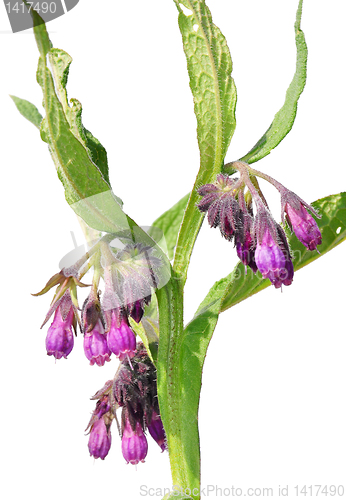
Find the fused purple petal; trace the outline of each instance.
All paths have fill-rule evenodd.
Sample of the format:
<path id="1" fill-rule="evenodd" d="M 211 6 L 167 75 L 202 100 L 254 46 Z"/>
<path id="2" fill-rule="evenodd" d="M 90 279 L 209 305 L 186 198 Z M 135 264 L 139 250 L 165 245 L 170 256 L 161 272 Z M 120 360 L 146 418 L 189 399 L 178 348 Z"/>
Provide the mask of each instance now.
<path id="1" fill-rule="evenodd" d="M 119 357 L 120 360 L 124 359 L 128 354 L 129 358 L 134 356 L 136 351 L 136 338 L 134 333 L 130 327 L 128 323 L 127 317 L 121 314 L 120 315 L 115 309 L 112 313 L 112 320 L 110 329 L 107 335 L 107 342 L 109 350 Z"/>
<path id="2" fill-rule="evenodd" d="M 139 422 L 136 422 L 136 428 L 134 432 L 132 428 L 128 419 L 127 419 L 125 423 L 122 439 L 122 452 L 126 462 L 135 465 L 140 462 L 144 462 L 145 458 L 147 454 L 148 447 L 147 440 L 144 434 L 141 426 Z"/>
<path id="3" fill-rule="evenodd" d="M 288 221 L 294 232 L 299 240 L 304 246 L 310 250 L 316 250 L 318 245 L 322 244 L 322 236 L 317 224 L 315 220 L 307 211 L 301 202 L 299 209 L 294 208 L 290 203 L 287 203 L 285 208 L 287 216 Z"/>
<path id="4" fill-rule="evenodd" d="M 167 449 L 166 442 L 166 437 L 162 421 L 160 416 L 153 409 L 150 425 L 148 425 L 148 429 L 150 434 L 160 447 L 163 452 Z"/>
<path id="5" fill-rule="evenodd" d="M 74 312 L 71 304 L 71 307 L 65 319 L 62 317 L 61 307 L 58 307 L 55 312 L 54 318 L 52 323 L 48 330 L 46 338 L 46 347 L 48 355 L 53 355 L 56 359 L 67 358 L 68 355 L 72 350 L 74 343 L 74 339 L 72 329 L 72 324 L 74 316 Z"/>
<path id="6" fill-rule="evenodd" d="M 84 351 L 86 356 L 90 362 L 90 365 L 94 365 L 95 363 L 99 366 L 103 366 L 106 361 L 110 361 L 111 352 L 107 344 L 107 340 L 106 336 L 104 332 L 104 328 L 100 319 L 99 318 L 93 330 L 89 333 L 85 333 L 84 338 Z"/>
<path id="7" fill-rule="evenodd" d="M 255 252 L 253 239 L 250 230 L 246 232 L 243 243 L 239 238 L 236 244 L 237 255 L 241 261 L 245 266 L 249 266 L 255 274 L 257 271 L 257 267 L 255 259 Z"/>
<path id="8" fill-rule="evenodd" d="M 107 427 L 103 418 L 101 418 L 93 424 L 89 437 L 88 447 L 89 449 L 90 455 L 97 459 L 100 458 L 104 460 L 108 453 L 110 449 L 111 445 L 111 433 L 109 429 L 107 432 Z"/>
<path id="9" fill-rule="evenodd" d="M 135 301 L 132 305 L 130 309 L 130 316 L 138 323 L 140 322 L 144 314 L 144 299 L 140 299 Z"/>
<path id="10" fill-rule="evenodd" d="M 288 285 L 292 283 L 293 277 L 293 267 L 289 253 L 287 250 L 274 239 L 268 227 L 265 230 L 261 241 L 258 241 L 255 253 L 255 260 L 258 268 L 264 278 L 268 278 L 276 288 L 280 288 L 282 284 Z"/>

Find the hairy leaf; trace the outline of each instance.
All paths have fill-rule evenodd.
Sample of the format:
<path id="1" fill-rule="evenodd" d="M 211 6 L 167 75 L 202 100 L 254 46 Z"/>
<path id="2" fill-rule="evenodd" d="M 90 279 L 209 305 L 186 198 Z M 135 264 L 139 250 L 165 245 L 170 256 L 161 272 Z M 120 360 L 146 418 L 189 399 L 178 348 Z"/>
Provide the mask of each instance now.
<path id="1" fill-rule="evenodd" d="M 59 49 L 52 48 L 44 22 L 32 8 L 30 12 L 34 20 L 34 32 L 40 55 L 37 72 L 37 80 L 42 89 L 43 95 L 43 105 L 47 115 L 42 119 L 40 127 L 41 137 L 48 145 L 60 179 L 65 189 L 65 198 L 77 215 L 81 217 L 89 228 L 114 234 L 126 243 L 130 240 L 134 243 L 138 243 L 153 248 L 155 254 L 161 261 L 159 286 L 164 286 L 170 276 L 170 265 L 165 255 L 152 238 L 129 217 L 122 211 L 121 200 L 114 195 L 108 182 L 108 170 L 106 152 L 97 140 L 81 125 L 81 107 L 79 101 L 73 100 L 71 108 L 67 102 L 66 85 L 71 58 L 67 53 Z M 48 54 L 52 73 L 47 65 Z"/>
<path id="2" fill-rule="evenodd" d="M 184 50 L 186 55 L 191 88 L 194 98 L 195 112 L 197 119 L 197 130 L 201 159 L 202 168 L 215 168 L 215 156 L 220 155 L 222 160 L 227 152 L 230 141 L 235 129 L 235 117 L 236 91 L 234 82 L 231 76 L 232 68 L 232 61 L 226 41 L 220 30 L 213 24 L 210 12 L 204 1 L 198 0 L 175 0 L 179 13 L 178 20 L 183 39 Z M 180 3 L 191 11 L 191 15 L 187 15 L 181 10 Z"/>
<path id="3" fill-rule="evenodd" d="M 52 48 L 49 53 L 49 58 L 59 99 L 63 107 L 65 115 L 73 133 L 85 147 L 91 159 L 98 167 L 107 183 L 110 184 L 109 177 L 107 155 L 105 148 L 102 145 L 82 124 L 82 104 L 76 99 L 71 99 L 69 105 L 66 88 L 70 66 L 72 62 L 71 56 L 61 49 L 56 48 Z"/>
<path id="4" fill-rule="evenodd" d="M 297 12 L 295 26 L 294 25 L 297 52 L 296 69 L 293 79 L 286 93 L 286 97 L 283 107 L 277 112 L 271 125 L 265 133 L 256 144 L 241 160 L 250 163 L 256 162 L 270 153 L 283 139 L 289 132 L 293 125 L 296 116 L 298 100 L 305 86 L 307 71 L 307 47 L 304 34 L 300 27 L 301 23 L 302 9 L 303 0 L 300 0 Z"/>
<path id="5" fill-rule="evenodd" d="M 81 107 L 77 100 L 70 109 L 67 101 L 66 86 L 69 67 L 72 59 L 68 54 L 59 49 L 52 49 L 44 23 L 34 27 L 35 37 L 41 53 L 37 73 L 37 80 L 43 90 L 43 102 L 46 114 L 41 123 L 41 137 L 48 145 L 57 169 L 58 175 L 64 186 L 66 199 L 78 215 L 91 227 L 98 230 L 110 232 L 129 231 L 129 220 L 122 210 L 118 200 L 111 190 L 106 178 L 108 174 L 108 168 L 104 169 L 103 174 L 91 158 L 90 150 L 85 142 L 96 144 L 96 140 L 90 134 L 87 142 L 85 136 L 85 131 L 81 124 Z M 47 65 L 46 57 L 48 53 L 55 80 Z M 99 154 L 105 167 L 104 155 Z M 35 20 L 37 14 L 31 10 Z"/>
<path id="6" fill-rule="evenodd" d="M 155 220 L 152 225 L 162 230 L 166 242 L 168 254 L 170 261 L 173 257 L 173 256 L 181 223 L 183 218 L 186 207 L 190 194 L 190 192 L 180 200 L 172 207 L 161 215 L 158 219 Z M 150 235 L 150 229 L 149 232 Z"/>
<path id="7" fill-rule="evenodd" d="M 42 120 L 42 116 L 38 110 L 35 105 L 34 105 L 28 101 L 11 95 L 10 97 L 11 97 L 15 104 L 19 112 L 28 120 L 32 123 L 38 128 L 40 128 L 40 125 Z"/>

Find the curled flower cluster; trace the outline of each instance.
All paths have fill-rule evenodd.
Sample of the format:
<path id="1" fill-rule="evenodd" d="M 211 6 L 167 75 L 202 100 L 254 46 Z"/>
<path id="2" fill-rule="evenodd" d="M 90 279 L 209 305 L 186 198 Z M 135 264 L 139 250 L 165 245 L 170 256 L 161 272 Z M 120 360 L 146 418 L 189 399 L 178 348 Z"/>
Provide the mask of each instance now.
<path id="1" fill-rule="evenodd" d="M 264 278 L 268 278 L 276 288 L 292 284 L 294 272 L 292 258 L 284 229 L 273 219 L 263 195 L 259 188 L 254 187 L 254 181 L 257 185 L 256 176 L 262 177 L 276 187 L 281 195 L 282 224 L 286 220 L 289 226 L 306 248 L 313 252 L 322 241 L 321 233 L 314 218 L 309 214 L 308 210 L 317 217 L 319 216 L 314 209 L 295 194 L 270 177 L 252 169 L 246 164 L 242 162 L 235 162 L 230 165 L 240 173 L 240 178 L 233 178 L 225 174 L 219 174 L 214 184 L 206 184 L 200 187 L 197 191 L 202 198 L 197 206 L 201 212 L 207 212 L 208 224 L 214 228 L 219 227 L 222 236 L 229 241 L 234 241 L 238 257 L 244 265 L 249 267 L 255 274 L 259 270 Z M 252 205 L 253 200 L 257 209 L 254 216 Z M 243 193 L 246 187 L 248 192 Z"/>
<path id="2" fill-rule="evenodd" d="M 58 285 L 54 299 L 43 324 L 45 324 L 54 312 L 54 319 L 47 333 L 46 342 L 47 354 L 53 356 L 57 359 L 66 358 L 72 350 L 74 343 L 73 329 L 77 334 L 77 322 L 84 337 L 84 352 L 91 365 L 102 366 L 109 361 L 112 353 L 121 361 L 125 358 L 132 358 L 136 352 L 136 335 L 130 325 L 130 318 L 139 323 L 142 319 L 146 305 L 150 304 L 152 287 L 156 287 L 159 280 L 157 272 L 161 265 L 160 259 L 152 255 L 152 249 L 139 243 L 126 245 L 123 249 L 115 253 L 108 243 L 102 242 L 103 246 L 99 244 L 100 250 L 91 257 L 91 261 L 95 268 L 95 273 L 90 293 L 85 301 L 79 319 L 79 309 L 77 298 L 76 287 L 86 287 L 80 280 L 84 273 L 80 269 L 91 255 L 91 250 L 84 259 L 68 269 L 64 269 L 49 280 L 45 288 L 38 295 L 45 293 L 54 286 Z M 105 283 L 102 305 L 100 301 L 99 281 L 101 274 Z"/>
<path id="3" fill-rule="evenodd" d="M 145 460 L 148 449 L 148 442 L 145 434 L 147 429 L 163 452 L 166 448 L 166 438 L 158 407 L 156 380 L 156 371 L 142 344 L 140 344 L 136 354 L 131 361 L 131 366 L 128 359 L 123 360 L 114 379 L 107 382 L 104 387 L 91 399 L 97 400 L 96 407 L 87 427 L 90 431 L 88 447 L 91 457 L 104 459 L 108 453 L 111 445 L 111 423 L 116 417 L 116 410 L 121 407 L 121 449 L 126 462 L 135 465 Z"/>

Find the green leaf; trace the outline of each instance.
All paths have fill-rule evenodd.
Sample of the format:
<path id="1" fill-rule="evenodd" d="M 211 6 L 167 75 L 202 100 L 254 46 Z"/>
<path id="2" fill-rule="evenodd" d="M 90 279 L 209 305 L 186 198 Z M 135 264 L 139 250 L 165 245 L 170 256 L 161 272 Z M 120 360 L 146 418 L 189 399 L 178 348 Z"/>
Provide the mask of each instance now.
<path id="1" fill-rule="evenodd" d="M 160 338 L 157 365 L 157 384 L 160 412 L 167 438 L 172 475 L 173 484 L 180 488 L 200 488 L 199 451 L 198 441 L 194 453 L 189 449 L 191 443 L 196 444 L 195 436 L 186 436 L 181 424 L 183 411 L 182 404 L 182 384 L 180 372 L 181 342 L 183 335 L 183 283 L 173 271 L 170 281 L 162 288 L 156 291 L 159 307 L 160 329 Z M 193 495 L 194 499 L 200 497 Z"/>
<path id="2" fill-rule="evenodd" d="M 43 90 L 43 103 L 46 113 L 41 123 L 41 137 L 48 145 L 57 169 L 58 175 L 64 186 L 66 199 L 77 214 L 91 227 L 98 230 L 114 233 L 125 231 L 129 231 L 129 220 L 122 210 L 118 200 L 112 192 L 109 184 L 100 170 L 90 157 L 83 141 L 80 117 L 81 107 L 75 104 L 70 109 L 67 102 L 66 85 L 68 71 L 71 59 L 67 53 L 58 49 L 52 49 L 49 53 L 51 66 L 55 76 L 54 81 L 46 61 L 46 51 L 44 57 L 40 57 L 37 73 L 37 80 Z M 47 35 L 44 23 L 34 27 L 35 36 L 39 47 L 47 47 L 46 39 Z M 94 142 L 89 135 L 89 141 Z"/>
<path id="3" fill-rule="evenodd" d="M 81 217 L 89 228 L 113 234 L 126 242 L 130 237 L 132 242 L 150 246 L 161 261 L 159 286 L 164 286 L 170 276 L 170 265 L 165 255 L 152 238 L 129 217 L 122 211 L 121 200 L 114 195 L 107 180 L 108 170 L 105 150 L 93 136 L 81 124 L 81 107 L 79 101 L 73 100 L 71 108 L 68 104 L 66 90 L 66 85 L 71 58 L 67 53 L 59 49 L 53 49 L 49 40 L 44 21 L 31 10 L 35 22 L 34 31 L 37 43 L 41 54 L 38 65 L 37 74 L 37 80 L 42 89 L 43 95 L 43 104 L 46 114 L 41 123 L 40 129 L 41 137 L 48 145 L 60 179 L 65 189 L 65 198 L 77 215 Z M 47 53 L 54 77 L 47 65 Z M 95 158 L 100 167 L 94 163 L 91 157 Z M 37 26 L 36 21 L 42 23 Z"/>
<path id="4" fill-rule="evenodd" d="M 236 87 L 231 76 L 232 68 L 232 61 L 226 41 L 220 30 L 213 24 L 210 12 L 203 0 L 174 0 L 179 11 L 178 21 L 183 40 L 183 45 L 187 61 L 187 65 L 194 102 L 194 108 L 197 120 L 197 133 L 200 152 L 200 169 L 188 203 L 180 233 L 178 246 L 176 251 L 174 267 L 179 274 L 186 275 L 186 271 L 196 237 L 204 217 L 196 208 L 197 198 L 196 187 L 214 180 L 217 174 L 221 172 L 223 161 L 235 128 Z M 181 5 L 190 10 L 191 14 L 187 15 L 183 12 Z"/>
<path id="5" fill-rule="evenodd" d="M 322 243 L 318 248 L 319 252 L 307 250 L 305 246 L 301 244 L 293 233 L 290 237 L 289 242 L 294 259 L 293 261 L 295 272 L 310 263 L 319 258 L 342 242 L 346 240 L 346 192 L 338 194 L 329 196 L 316 201 L 311 205 L 323 216 L 317 222 L 322 234 Z M 271 285 L 270 280 L 262 278 L 259 272 L 255 274 L 249 269 L 246 276 L 243 264 L 239 263 L 230 275 L 232 283 L 231 288 L 224 300 L 222 306 L 222 312 Z"/>
<path id="6" fill-rule="evenodd" d="M 214 284 L 192 321 L 186 327 L 181 338 L 179 357 L 178 374 L 180 386 L 180 401 L 179 403 L 181 407 L 179 425 L 181 429 L 181 438 L 184 445 L 185 460 L 189 465 L 189 467 L 197 477 L 200 462 L 199 447 L 198 420 L 197 420 L 202 374 L 202 370 L 207 349 L 217 323 L 223 300 L 227 294 L 231 283 L 231 277 L 229 276 Z"/>
<path id="7" fill-rule="evenodd" d="M 32 3 L 33 2 L 29 3 L 23 0 L 23 2 L 29 9 L 30 14 L 33 20 L 34 32 L 35 37 L 36 41 L 41 57 L 46 57 L 52 46 L 45 25 L 44 21 L 39 15 L 32 7 Z"/>
<path id="8" fill-rule="evenodd" d="M 154 322 L 145 318 L 143 318 L 141 322 L 137 323 L 129 316 L 130 325 L 134 332 L 139 336 L 143 343 L 145 347 L 152 362 L 156 364 L 157 359 L 158 343 L 159 340 L 158 335 L 158 325 Z"/>
<path id="9" fill-rule="evenodd" d="M 49 57 L 58 97 L 63 107 L 65 115 L 68 121 L 72 131 L 75 136 L 84 146 L 87 150 L 88 154 L 91 159 L 98 167 L 107 183 L 110 184 L 108 167 L 107 154 L 105 149 L 99 141 L 82 125 L 82 105 L 78 100 L 73 98 L 70 100 L 71 106 L 69 105 L 66 88 L 70 66 L 72 62 L 72 58 L 69 54 L 62 50 L 57 48 L 52 48 L 49 53 Z"/>
<path id="10" fill-rule="evenodd" d="M 84 135 L 85 139 L 84 139 L 86 147 L 93 162 L 97 165 L 103 176 L 106 181 L 110 184 L 108 164 L 107 154 L 106 150 L 97 138 L 94 137 L 90 131 L 83 127 Z M 121 201 L 121 205 L 123 204 Z"/>
<path id="11" fill-rule="evenodd" d="M 284 138 L 288 134 L 292 127 L 296 116 L 298 100 L 304 88 L 307 74 L 307 47 L 304 34 L 300 27 L 301 21 L 303 0 L 300 0 L 296 16 L 295 28 L 295 36 L 297 52 L 296 69 L 293 79 L 286 93 L 286 98 L 283 106 L 276 114 L 272 123 L 266 132 L 256 144 L 241 160 L 248 163 L 252 163 L 261 159 L 270 153 Z"/>
<path id="12" fill-rule="evenodd" d="M 231 76 L 232 68 L 232 62 L 229 50 L 225 39 L 218 27 L 213 24 L 210 11 L 203 0 L 175 0 L 179 13 L 178 20 L 183 39 L 184 50 L 186 55 L 191 89 L 193 94 L 197 121 L 197 130 L 201 159 L 202 168 L 215 168 L 215 156 L 220 155 L 223 161 L 235 129 L 235 119 L 236 91 L 234 82 Z M 191 10 L 191 15 L 187 15 L 182 11 L 180 4 Z"/>
<path id="13" fill-rule="evenodd" d="M 169 259 L 172 260 L 176 244 L 179 231 L 186 207 L 190 194 L 190 192 L 180 200 L 172 207 L 161 215 L 159 218 L 154 221 L 152 225 L 162 230 L 166 242 L 168 254 Z"/>
<path id="14" fill-rule="evenodd" d="M 38 110 L 35 105 L 26 100 L 10 95 L 16 106 L 19 112 L 28 120 L 32 123 L 39 129 L 42 120 L 42 116 Z"/>

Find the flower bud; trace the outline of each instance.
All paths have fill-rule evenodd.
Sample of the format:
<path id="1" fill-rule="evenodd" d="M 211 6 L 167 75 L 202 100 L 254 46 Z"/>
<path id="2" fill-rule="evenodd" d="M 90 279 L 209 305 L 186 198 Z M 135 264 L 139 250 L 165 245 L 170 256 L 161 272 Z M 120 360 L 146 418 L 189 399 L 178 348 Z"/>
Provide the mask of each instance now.
<path id="1" fill-rule="evenodd" d="M 317 249 L 317 245 L 320 245 L 322 242 L 322 236 L 317 224 L 313 217 L 309 214 L 302 204 L 300 203 L 299 209 L 295 208 L 288 203 L 287 202 L 286 209 L 287 219 L 298 239 L 305 247 L 312 251 Z"/>
<path id="2" fill-rule="evenodd" d="M 90 432 L 88 446 L 91 457 L 92 456 L 95 458 L 100 458 L 104 460 L 108 453 L 110 449 L 111 445 L 111 438 L 110 425 L 108 429 L 105 422 L 103 418 L 100 418 L 93 424 Z"/>
<path id="3" fill-rule="evenodd" d="M 132 358 L 135 354 L 136 350 L 136 338 L 134 333 L 130 327 L 126 315 L 121 311 L 117 310 L 113 310 L 111 318 L 111 324 L 109 332 L 107 334 L 107 340 L 108 348 L 122 361 L 127 355 Z"/>
<path id="4" fill-rule="evenodd" d="M 86 356 L 90 362 L 90 365 L 94 365 L 95 363 L 99 366 L 103 366 L 106 361 L 110 361 L 111 352 L 107 344 L 107 339 L 105 334 L 103 325 L 99 317 L 92 331 L 84 334 L 84 351 Z"/>
<path id="5" fill-rule="evenodd" d="M 208 221 L 210 226 L 214 228 L 219 227 L 222 236 L 229 241 L 231 241 L 235 233 L 243 230 L 243 216 L 238 203 L 234 197 L 232 190 L 236 180 L 228 177 L 226 174 L 218 174 L 215 184 L 206 184 L 200 187 L 196 192 L 204 198 L 196 205 L 201 212 L 207 212 Z"/>
<path id="6" fill-rule="evenodd" d="M 135 465 L 140 462 L 144 462 L 144 460 L 147 454 L 148 447 L 147 440 L 144 434 L 141 424 L 137 421 L 135 424 L 135 430 L 132 429 L 130 422 L 128 418 L 126 418 L 122 438 L 122 452 L 126 462 Z"/>

